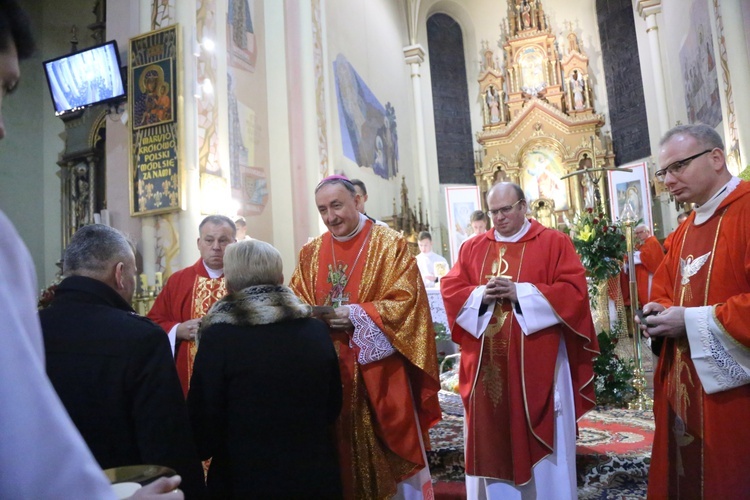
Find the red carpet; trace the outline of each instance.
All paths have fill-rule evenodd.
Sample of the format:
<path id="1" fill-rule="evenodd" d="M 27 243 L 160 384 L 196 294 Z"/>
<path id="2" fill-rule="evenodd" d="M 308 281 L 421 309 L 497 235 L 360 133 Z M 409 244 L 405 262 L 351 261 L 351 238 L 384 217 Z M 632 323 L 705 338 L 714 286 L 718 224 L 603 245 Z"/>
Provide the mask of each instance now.
<path id="1" fill-rule="evenodd" d="M 618 409 L 595 409 L 579 421 L 579 438 L 577 442 L 577 458 L 578 492 L 580 500 L 607 498 L 644 498 L 654 429 L 652 412 Z M 459 396 L 441 390 L 440 399 L 444 419 L 430 433 L 432 449 L 428 454 L 436 499 L 446 500 L 465 499 L 463 443 L 463 423 L 461 403 Z"/>

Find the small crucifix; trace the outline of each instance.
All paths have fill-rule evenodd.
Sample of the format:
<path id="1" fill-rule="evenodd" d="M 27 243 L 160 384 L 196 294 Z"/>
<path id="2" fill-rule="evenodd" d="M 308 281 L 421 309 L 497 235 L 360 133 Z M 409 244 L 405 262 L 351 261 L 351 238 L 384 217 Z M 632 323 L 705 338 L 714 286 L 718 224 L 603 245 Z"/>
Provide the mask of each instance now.
<path id="1" fill-rule="evenodd" d="M 570 177 L 580 175 L 585 175 L 587 180 L 592 184 L 594 192 L 594 207 L 606 213 L 606 207 L 602 206 L 602 201 L 599 183 L 604 172 L 613 171 L 632 172 L 633 170 L 628 168 L 606 167 L 599 167 L 597 164 L 595 142 L 593 134 L 590 138 L 591 146 L 591 153 L 592 157 L 591 168 L 587 165 L 575 171 L 560 177 L 561 181 Z"/>
<path id="2" fill-rule="evenodd" d="M 349 302 L 349 293 L 343 293 L 343 288 L 339 289 L 335 288 L 333 289 L 331 295 L 331 302 L 333 307 L 337 308 L 342 306 Z M 335 291 L 335 296 L 333 295 Z"/>

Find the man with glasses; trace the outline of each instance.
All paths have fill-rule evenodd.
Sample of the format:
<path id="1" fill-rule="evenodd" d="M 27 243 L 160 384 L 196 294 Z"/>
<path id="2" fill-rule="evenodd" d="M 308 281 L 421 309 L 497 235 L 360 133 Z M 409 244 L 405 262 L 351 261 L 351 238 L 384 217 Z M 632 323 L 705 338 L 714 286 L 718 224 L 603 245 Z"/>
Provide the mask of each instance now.
<path id="1" fill-rule="evenodd" d="M 523 190 L 514 183 L 498 183 L 488 191 L 487 203 L 494 230 L 466 241 L 453 268 L 441 281 L 441 289 L 453 338 L 461 347 L 459 389 L 465 408 L 465 452 L 467 497 L 475 498 L 576 498 L 575 447 L 576 420 L 595 406 L 592 359 L 599 351 L 590 311 L 585 272 L 570 240 L 566 235 L 525 217 L 528 207 Z"/>
<path id="2" fill-rule="evenodd" d="M 700 497 L 735 498 L 746 496 L 750 489 L 746 465 L 750 460 L 750 369 L 750 184 L 732 175 L 727 168 L 722 140 L 712 128 L 704 125 L 685 125 L 671 129 L 662 140 L 657 174 L 678 202 L 695 204 L 694 212 L 678 227 L 666 257 L 654 277 L 650 302 L 644 306 L 645 319 L 638 322 L 649 337 L 664 340 L 654 377 L 654 410 L 656 427 L 650 469 L 648 495 L 654 498 Z"/>

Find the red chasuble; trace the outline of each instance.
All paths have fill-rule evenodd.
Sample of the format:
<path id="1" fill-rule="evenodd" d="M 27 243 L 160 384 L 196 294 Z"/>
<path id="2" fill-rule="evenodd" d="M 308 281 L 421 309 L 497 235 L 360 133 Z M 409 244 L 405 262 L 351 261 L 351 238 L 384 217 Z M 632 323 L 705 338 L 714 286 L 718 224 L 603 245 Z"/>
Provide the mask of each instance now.
<path id="1" fill-rule="evenodd" d="M 168 332 L 177 324 L 191 319 L 202 318 L 208 311 L 212 305 L 226 294 L 225 281 L 223 275 L 216 279 L 210 279 L 201 258 L 192 266 L 181 270 L 173 274 L 167 281 L 163 289 L 159 294 L 147 316 Z M 176 366 L 185 397 L 187 397 L 196 349 L 195 341 L 183 341 L 177 340 L 175 348 Z"/>
<path id="2" fill-rule="evenodd" d="M 593 358 L 598 352 L 598 344 L 590 312 L 585 272 L 569 238 L 556 230 L 549 229 L 532 220 L 530 229 L 520 241 L 512 243 L 494 241 L 494 230 L 466 241 L 461 248 L 457 263 L 441 281 L 441 289 L 454 341 L 461 345 L 459 388 L 466 411 L 466 474 L 504 480 L 521 485 L 530 481 L 533 466 L 554 450 L 554 381 L 556 359 L 560 340 L 564 338 L 571 370 L 576 419 L 594 407 Z M 476 287 L 487 283 L 489 275 L 497 274 L 497 270 L 514 281 L 531 283 L 541 292 L 561 319 L 561 323 L 526 336 L 521 330 L 509 302 L 498 303 L 487 330 L 477 339 L 456 324 L 455 320 L 461 308 Z"/>
<path id="3" fill-rule="evenodd" d="M 649 275 L 653 275 L 656 271 L 664 258 L 664 252 L 657 238 L 651 235 L 638 249 L 640 252 L 641 264 L 636 265 L 635 270 L 639 304 L 640 307 L 649 302 Z"/>
<path id="4" fill-rule="evenodd" d="M 396 492 L 397 483 L 413 475 L 425 466 L 419 441 L 420 435 L 429 450 L 428 430 L 442 417 L 438 399 L 439 383 L 434 335 L 428 301 L 414 257 L 410 254 L 405 240 L 394 230 L 368 222 L 355 238 L 346 242 L 336 242 L 328 232 L 303 247 L 290 286 L 303 301 L 315 305 L 330 305 L 342 298 L 343 305 L 358 304 L 385 334 L 397 352 L 381 360 L 362 365 L 357 360 L 360 349 L 350 342 L 351 331 L 331 333 L 339 358 L 343 387 L 344 404 L 336 427 L 345 499 L 391 498 Z"/>
<path id="5" fill-rule="evenodd" d="M 706 394 L 695 370 L 687 337 L 665 340 L 654 376 L 655 395 L 654 406 L 656 428 L 649 477 L 648 494 L 650 498 L 743 498 L 750 494 L 750 475 L 747 470 L 750 452 L 750 384 L 712 394 Z M 665 306 L 713 306 L 713 317 L 723 330 L 740 345 L 750 350 L 750 183 L 742 182 L 721 204 L 709 220 L 699 225 L 694 225 L 695 213 L 676 230 L 672 244 L 663 264 L 654 277 L 651 299 Z"/>

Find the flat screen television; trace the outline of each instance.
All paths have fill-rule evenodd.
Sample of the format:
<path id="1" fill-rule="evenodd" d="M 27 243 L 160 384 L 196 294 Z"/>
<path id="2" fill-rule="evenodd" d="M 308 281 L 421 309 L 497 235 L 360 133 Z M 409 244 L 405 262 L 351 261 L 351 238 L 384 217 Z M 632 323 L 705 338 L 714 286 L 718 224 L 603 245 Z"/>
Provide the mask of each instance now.
<path id="1" fill-rule="evenodd" d="M 45 61 L 43 65 L 57 116 L 82 109 L 86 107 L 101 103 L 112 103 L 126 99 L 126 93 L 117 44 L 115 40 L 50 60 Z"/>

